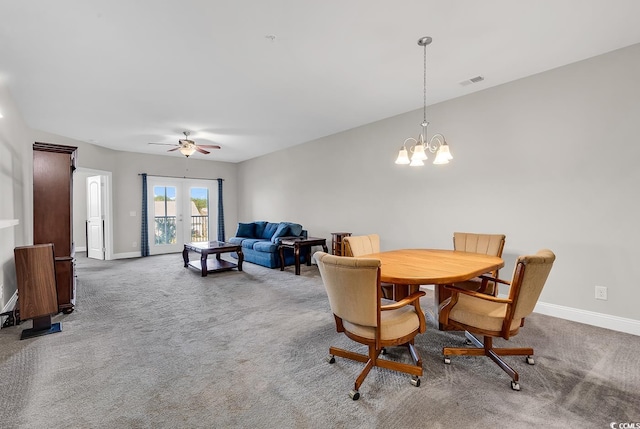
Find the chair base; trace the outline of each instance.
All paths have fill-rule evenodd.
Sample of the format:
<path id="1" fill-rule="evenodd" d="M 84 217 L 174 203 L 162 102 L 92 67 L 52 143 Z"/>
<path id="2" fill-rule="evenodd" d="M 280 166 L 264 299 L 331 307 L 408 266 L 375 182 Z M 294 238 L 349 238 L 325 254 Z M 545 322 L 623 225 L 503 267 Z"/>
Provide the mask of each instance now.
<path id="1" fill-rule="evenodd" d="M 374 345 L 369 345 L 369 356 L 362 354 L 334 347 L 330 347 L 329 351 L 330 355 L 329 363 L 335 363 L 333 356 L 336 356 L 360 362 L 365 363 L 365 367 L 357 378 L 354 384 L 354 390 L 350 391 L 350 396 L 353 400 L 357 400 L 360 396 L 358 392 L 360 387 L 369 373 L 371 369 L 375 366 L 409 374 L 413 376 L 410 383 L 419 388 L 420 384 L 419 376 L 423 374 L 422 362 L 415 349 L 413 342 L 400 345 L 407 348 L 414 363 L 413 365 L 401 362 L 397 362 L 384 359 L 379 359 L 379 354 L 387 354 L 384 348 L 376 350 Z"/>
<path id="2" fill-rule="evenodd" d="M 492 345 L 492 337 L 488 336 L 484 336 L 484 343 L 469 332 L 465 330 L 465 336 L 470 342 L 476 346 L 475 348 L 461 348 L 443 347 L 443 354 L 445 357 L 445 364 L 451 361 L 446 357 L 453 355 L 476 356 L 486 356 L 490 358 L 504 371 L 513 379 L 511 385 L 514 390 L 519 390 L 519 374 L 499 356 L 513 356 L 518 355 L 527 356 L 527 363 L 533 364 L 533 358 L 531 357 L 534 353 L 533 348 L 494 348 Z"/>

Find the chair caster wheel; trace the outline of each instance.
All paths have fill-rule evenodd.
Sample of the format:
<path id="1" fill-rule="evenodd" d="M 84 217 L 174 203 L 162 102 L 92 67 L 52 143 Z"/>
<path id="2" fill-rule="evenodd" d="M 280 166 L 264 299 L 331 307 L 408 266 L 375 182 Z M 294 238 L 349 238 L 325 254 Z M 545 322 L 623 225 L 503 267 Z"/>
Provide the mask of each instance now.
<path id="1" fill-rule="evenodd" d="M 420 387 L 421 381 L 419 377 L 412 377 L 411 381 L 410 381 L 412 385 L 416 387 Z"/>
<path id="2" fill-rule="evenodd" d="M 533 356 L 527 356 L 526 359 L 527 364 L 532 365 L 536 364 L 535 363 L 535 361 L 533 357 Z"/>
<path id="3" fill-rule="evenodd" d="M 449 357 L 445 357 L 444 359 L 444 363 L 446 364 L 450 364 L 451 363 L 451 359 Z"/>
<path id="4" fill-rule="evenodd" d="M 520 391 L 520 387 L 519 383 L 515 381 L 511 381 L 511 386 L 512 390 L 516 391 Z"/>
<path id="5" fill-rule="evenodd" d="M 386 348 L 383 347 L 381 350 L 381 353 L 379 354 L 383 355 L 387 355 L 387 353 L 388 353 Z"/>
<path id="6" fill-rule="evenodd" d="M 353 390 L 349 392 L 349 394 L 350 398 L 355 401 L 359 399 L 360 397 L 360 395 L 358 391 Z"/>
<path id="7" fill-rule="evenodd" d="M 329 364 L 334 364 L 336 361 L 334 356 L 333 355 L 329 355 L 326 359 Z"/>

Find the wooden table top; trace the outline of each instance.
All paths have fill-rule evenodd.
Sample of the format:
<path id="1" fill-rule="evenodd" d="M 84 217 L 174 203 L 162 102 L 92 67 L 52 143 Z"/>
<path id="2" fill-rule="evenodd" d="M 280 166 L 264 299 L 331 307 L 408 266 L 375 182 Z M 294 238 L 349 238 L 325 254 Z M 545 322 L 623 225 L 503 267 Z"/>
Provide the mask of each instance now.
<path id="1" fill-rule="evenodd" d="M 448 284 L 468 280 L 482 274 L 504 267 L 504 261 L 499 257 L 481 254 L 450 250 L 426 249 L 401 249 L 360 256 L 366 258 L 380 259 L 381 263 L 381 282 L 415 285 L 440 284 Z"/>

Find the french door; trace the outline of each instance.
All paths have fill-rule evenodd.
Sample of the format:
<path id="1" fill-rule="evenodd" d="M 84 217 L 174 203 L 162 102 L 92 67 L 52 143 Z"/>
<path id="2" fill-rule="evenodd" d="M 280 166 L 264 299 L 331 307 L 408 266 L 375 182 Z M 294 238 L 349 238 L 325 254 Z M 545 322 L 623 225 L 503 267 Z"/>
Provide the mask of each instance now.
<path id="1" fill-rule="evenodd" d="M 217 229 L 217 188 L 212 181 L 201 181 L 188 179 L 149 177 L 147 184 L 148 206 L 148 218 L 150 254 L 156 254 L 181 252 L 185 242 L 198 242 L 216 240 L 215 233 Z"/>

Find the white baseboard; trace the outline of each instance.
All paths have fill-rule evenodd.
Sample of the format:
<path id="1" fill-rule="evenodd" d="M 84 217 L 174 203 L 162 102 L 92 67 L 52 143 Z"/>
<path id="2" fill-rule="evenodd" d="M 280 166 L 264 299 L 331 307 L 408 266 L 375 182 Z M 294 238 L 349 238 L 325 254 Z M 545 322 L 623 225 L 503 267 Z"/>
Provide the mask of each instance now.
<path id="1" fill-rule="evenodd" d="M 7 303 L 3 308 L 1 312 L 2 313 L 4 313 L 13 310 L 16 305 L 18 298 L 18 294 L 17 289 Z M 0 317 L 0 330 L 6 319 L 6 315 L 5 317 Z"/>
<path id="2" fill-rule="evenodd" d="M 141 257 L 141 255 L 140 250 L 136 252 L 117 253 L 112 255 L 112 259 L 120 259 L 137 258 Z"/>
<path id="3" fill-rule="evenodd" d="M 625 318 L 584 310 L 541 302 L 537 302 L 534 312 L 577 322 L 630 334 L 640 336 L 640 320 Z"/>
<path id="4" fill-rule="evenodd" d="M 86 246 L 80 246 L 75 248 L 75 250 L 78 252 L 86 252 L 87 250 Z"/>

